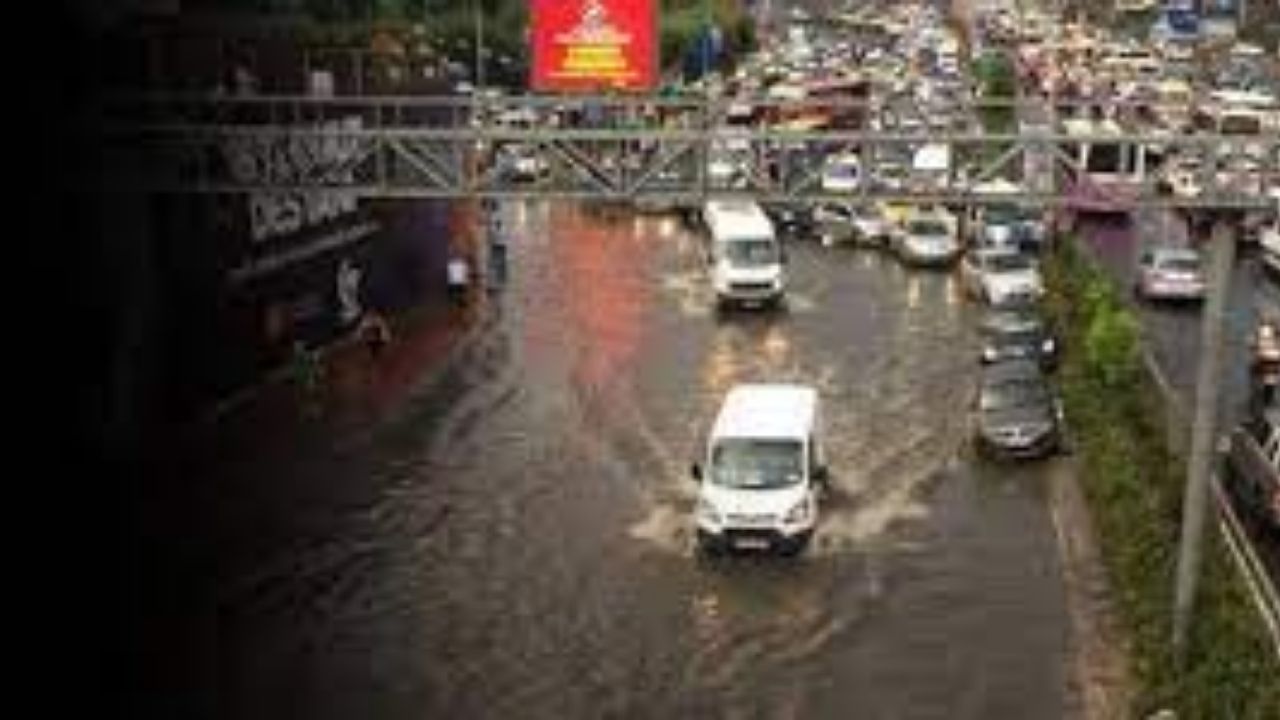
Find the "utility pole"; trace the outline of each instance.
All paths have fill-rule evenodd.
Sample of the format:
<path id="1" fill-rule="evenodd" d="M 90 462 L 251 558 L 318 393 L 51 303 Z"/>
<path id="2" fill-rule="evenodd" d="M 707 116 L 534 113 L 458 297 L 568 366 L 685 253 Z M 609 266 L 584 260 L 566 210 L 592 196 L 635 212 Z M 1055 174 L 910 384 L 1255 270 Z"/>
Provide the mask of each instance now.
<path id="1" fill-rule="evenodd" d="M 472 0 L 475 20 L 475 52 L 474 56 L 475 70 L 475 91 L 478 93 L 485 83 L 483 57 L 484 38 L 483 33 L 483 9 L 481 0 Z"/>
<path id="2" fill-rule="evenodd" d="M 1210 272 L 1208 280 L 1208 298 L 1202 321 L 1202 333 L 1190 456 L 1183 502 L 1183 512 L 1176 581 L 1173 636 L 1176 663 L 1180 668 L 1184 662 L 1201 561 L 1205 519 L 1209 499 L 1208 490 L 1215 456 L 1216 426 L 1222 373 L 1226 301 L 1229 294 L 1235 251 L 1235 228 L 1220 214 L 1214 222 L 1210 244 Z"/>
<path id="3" fill-rule="evenodd" d="M 700 47 L 702 58 L 702 76 L 704 87 L 708 87 L 710 65 L 711 61 L 712 47 L 711 42 L 712 20 L 711 0 L 703 0 L 702 4 L 703 10 L 703 31 L 701 47 Z"/>

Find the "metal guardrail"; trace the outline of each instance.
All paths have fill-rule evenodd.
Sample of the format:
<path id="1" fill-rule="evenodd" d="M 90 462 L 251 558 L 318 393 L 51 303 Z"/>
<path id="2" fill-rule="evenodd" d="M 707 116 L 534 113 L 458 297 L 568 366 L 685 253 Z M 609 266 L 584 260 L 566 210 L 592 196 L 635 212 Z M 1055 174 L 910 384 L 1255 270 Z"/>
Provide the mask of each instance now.
<path id="1" fill-rule="evenodd" d="M 1215 475 L 1212 485 L 1218 511 L 1219 529 L 1230 554 L 1262 621 L 1266 627 L 1276 657 L 1280 660 L 1280 595 L 1250 539 L 1239 516 L 1236 512 L 1230 498 Z"/>

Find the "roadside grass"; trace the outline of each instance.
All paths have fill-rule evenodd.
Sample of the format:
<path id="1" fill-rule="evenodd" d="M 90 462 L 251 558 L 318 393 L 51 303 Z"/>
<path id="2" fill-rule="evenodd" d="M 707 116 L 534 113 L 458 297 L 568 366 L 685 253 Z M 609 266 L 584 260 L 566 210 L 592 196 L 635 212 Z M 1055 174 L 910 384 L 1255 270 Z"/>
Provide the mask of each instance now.
<path id="1" fill-rule="evenodd" d="M 1044 265 L 1048 309 L 1066 344 L 1061 380 L 1065 408 L 1083 470 L 1081 481 L 1100 536 L 1100 545 L 1129 640 L 1135 685 L 1130 717 L 1143 717 L 1165 707 L 1176 710 L 1179 718 L 1280 718 L 1280 667 L 1266 641 L 1263 628 L 1210 517 L 1206 549 L 1184 671 L 1175 670 L 1172 649 L 1172 604 L 1185 468 L 1181 448 L 1170 448 L 1160 392 L 1142 366 L 1140 326 L 1108 277 L 1067 237 L 1056 242 Z"/>

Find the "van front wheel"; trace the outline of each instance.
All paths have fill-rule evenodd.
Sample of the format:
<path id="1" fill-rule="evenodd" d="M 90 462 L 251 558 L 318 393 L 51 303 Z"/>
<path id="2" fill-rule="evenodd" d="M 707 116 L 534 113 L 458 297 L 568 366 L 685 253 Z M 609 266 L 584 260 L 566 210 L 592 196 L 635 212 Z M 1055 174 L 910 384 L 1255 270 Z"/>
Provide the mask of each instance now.
<path id="1" fill-rule="evenodd" d="M 811 538 L 811 533 L 807 533 L 781 541 L 777 550 L 778 554 L 784 557 L 795 557 L 801 554 L 809 545 Z"/>

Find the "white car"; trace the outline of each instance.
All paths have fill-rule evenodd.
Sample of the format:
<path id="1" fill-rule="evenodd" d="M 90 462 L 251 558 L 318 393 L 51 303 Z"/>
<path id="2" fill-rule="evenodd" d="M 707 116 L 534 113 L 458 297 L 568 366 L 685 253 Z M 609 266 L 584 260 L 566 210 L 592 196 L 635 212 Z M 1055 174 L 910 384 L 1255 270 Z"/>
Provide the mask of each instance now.
<path id="1" fill-rule="evenodd" d="M 826 192 L 847 193 L 855 192 L 860 186 L 863 174 L 861 160 L 856 154 L 846 153 L 828 158 L 824 164 L 821 180 L 821 189 Z"/>
<path id="2" fill-rule="evenodd" d="M 1002 306 L 1039 299 L 1044 293 L 1043 283 L 1034 258 L 1020 252 L 1015 248 L 1003 246 L 977 247 L 965 257 L 961 264 L 962 281 L 968 290 L 992 305 Z"/>
<path id="3" fill-rule="evenodd" d="M 1140 258 L 1138 274 L 1135 284 L 1135 293 L 1140 299 L 1156 300 L 1182 300 L 1199 301 L 1205 298 L 1207 283 L 1200 254 L 1195 248 L 1165 246 L 1145 250 Z"/>
<path id="4" fill-rule="evenodd" d="M 887 244 L 893 236 L 894 229 L 893 224 L 879 205 L 854 205 L 852 209 L 852 219 L 855 240 L 859 242 L 881 245 Z"/>
<path id="5" fill-rule="evenodd" d="M 931 212 L 916 212 L 904 222 L 895 239 L 897 252 L 903 261 L 911 265 L 946 266 L 951 265 L 959 256 L 962 250 L 955 219 L 939 211 Z"/>

